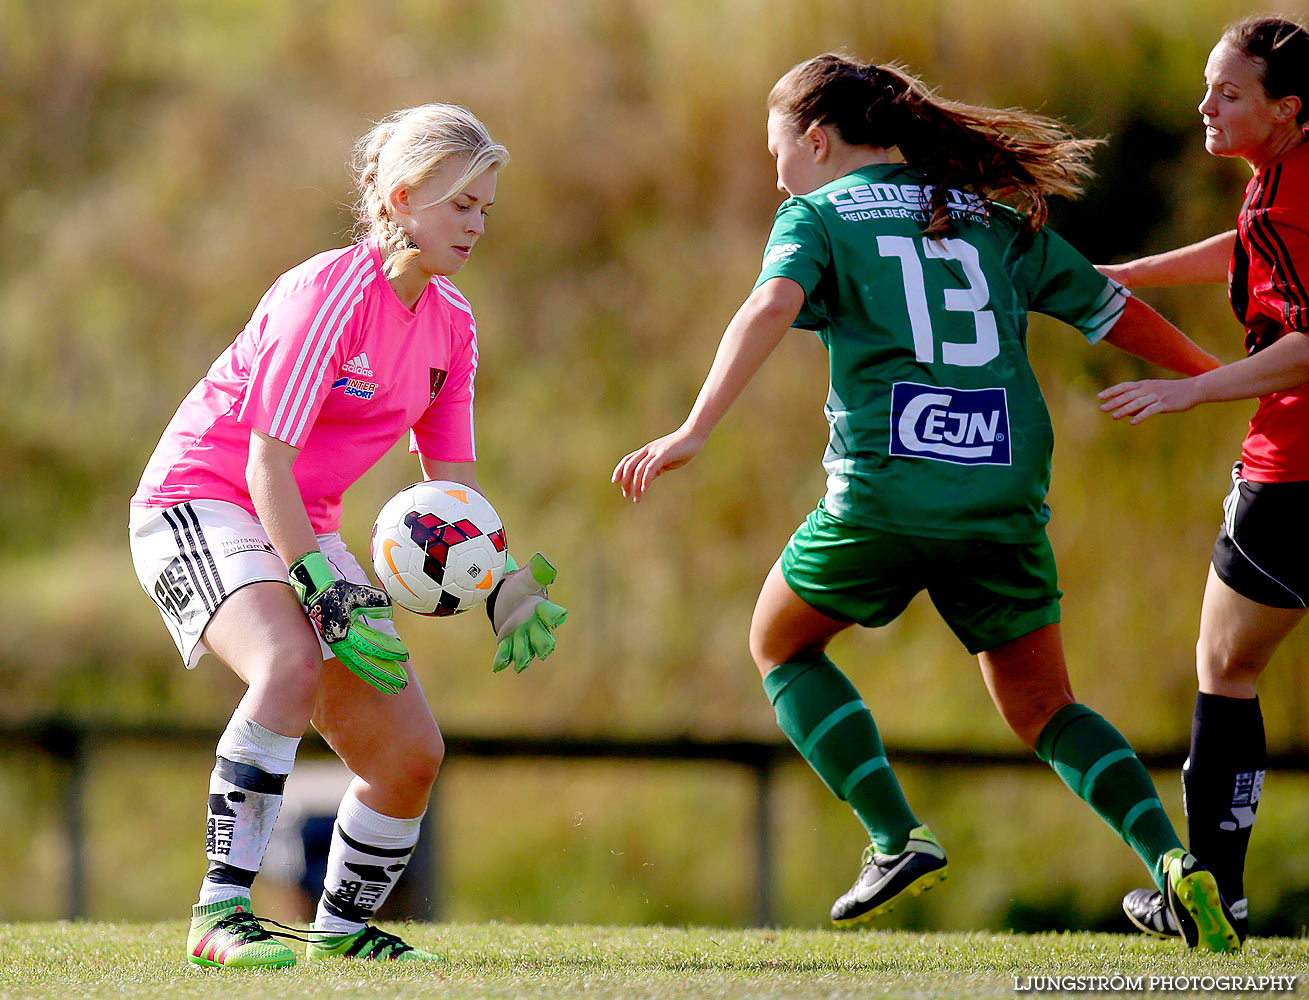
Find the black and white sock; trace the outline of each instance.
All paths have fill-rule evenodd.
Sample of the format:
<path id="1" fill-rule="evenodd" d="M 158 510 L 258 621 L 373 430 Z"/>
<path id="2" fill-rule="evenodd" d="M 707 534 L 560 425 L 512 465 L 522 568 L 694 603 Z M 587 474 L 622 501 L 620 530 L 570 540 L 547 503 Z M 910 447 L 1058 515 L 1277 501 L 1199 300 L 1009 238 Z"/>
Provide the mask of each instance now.
<path id="1" fill-rule="evenodd" d="M 1193 720 L 1190 754 L 1183 767 L 1182 776 L 1190 852 L 1213 873 L 1225 900 L 1230 904 L 1244 898 L 1243 873 L 1248 845 L 1264 780 L 1267 756 L 1263 721 L 1258 699 L 1240 699 L 1199 692 Z"/>
<path id="2" fill-rule="evenodd" d="M 351 788 L 343 797 L 331 840 L 323 894 L 319 901 L 313 929 L 332 935 L 350 934 L 360 930 L 381 906 L 408 864 L 418 840 L 422 817 L 398 818 L 383 815 L 361 803 Z"/>
<path id="3" fill-rule="evenodd" d="M 281 804 L 284 785 L 293 765 L 300 738 L 283 736 L 260 726 L 237 709 L 218 743 L 216 764 L 210 779 L 206 836 L 206 854 L 211 864 L 200 889 L 199 902 L 203 905 L 246 896 L 263 860 Z"/>

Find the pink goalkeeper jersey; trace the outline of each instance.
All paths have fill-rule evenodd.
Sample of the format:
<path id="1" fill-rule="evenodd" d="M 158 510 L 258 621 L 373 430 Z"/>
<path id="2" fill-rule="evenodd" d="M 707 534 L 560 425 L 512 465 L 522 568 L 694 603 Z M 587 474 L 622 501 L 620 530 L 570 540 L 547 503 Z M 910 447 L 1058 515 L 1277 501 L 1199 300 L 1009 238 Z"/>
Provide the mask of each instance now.
<path id="1" fill-rule="evenodd" d="M 243 331 L 186 397 L 161 437 L 132 500 L 134 507 L 164 507 L 195 499 L 227 500 L 255 513 L 245 479 L 251 430 L 257 430 L 301 449 L 292 468 L 314 530 L 321 534 L 339 529 L 341 495 L 408 430 L 411 450 L 438 461 L 465 462 L 475 458 L 472 410 L 477 356 L 476 327 L 470 306 L 447 277 L 433 276 L 411 313 L 398 299 L 383 273 L 380 252 L 371 241 L 317 255 L 279 277 L 263 297 Z"/>

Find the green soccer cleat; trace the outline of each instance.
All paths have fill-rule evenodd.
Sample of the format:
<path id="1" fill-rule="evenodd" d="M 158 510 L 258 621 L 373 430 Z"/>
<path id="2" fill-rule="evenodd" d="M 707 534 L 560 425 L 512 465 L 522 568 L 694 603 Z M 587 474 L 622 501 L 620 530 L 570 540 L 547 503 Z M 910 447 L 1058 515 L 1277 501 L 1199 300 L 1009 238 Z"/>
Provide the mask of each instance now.
<path id="1" fill-rule="evenodd" d="M 882 855 L 871 844 L 863 851 L 863 869 L 851 889 L 836 900 L 831 909 L 831 922 L 837 926 L 844 927 L 864 922 L 890 911 L 900 899 L 916 896 L 947 878 L 948 870 L 945 852 L 927 826 L 921 824 L 911 832 L 904 851 L 896 855 Z"/>
<path id="2" fill-rule="evenodd" d="M 366 926 L 359 931 L 346 935 L 330 936 L 311 931 L 306 953 L 306 960 L 318 960 L 336 958 L 353 958 L 378 961 L 398 961 L 439 962 L 444 960 L 436 955 L 411 946 L 398 937 L 371 926 Z"/>
<path id="3" fill-rule="evenodd" d="M 286 945 L 276 940 L 259 922 L 252 912 L 250 899 L 238 897 L 210 904 L 194 906 L 187 944 L 189 962 L 204 966 L 239 968 L 270 968 L 291 966 L 296 963 L 296 956 Z"/>
<path id="4" fill-rule="evenodd" d="M 1198 948 L 1214 952 L 1238 951 L 1243 943 L 1230 909 L 1223 900 L 1213 875 L 1191 855 L 1179 847 L 1164 853 L 1163 862 L 1168 909 L 1188 948 Z"/>

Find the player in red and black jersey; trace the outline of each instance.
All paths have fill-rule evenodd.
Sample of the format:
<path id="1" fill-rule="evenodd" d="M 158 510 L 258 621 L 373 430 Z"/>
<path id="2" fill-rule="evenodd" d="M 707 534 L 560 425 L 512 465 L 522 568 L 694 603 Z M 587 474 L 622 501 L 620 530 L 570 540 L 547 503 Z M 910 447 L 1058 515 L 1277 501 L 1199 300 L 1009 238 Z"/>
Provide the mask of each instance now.
<path id="1" fill-rule="evenodd" d="M 1251 356 L 1269 347 L 1290 331 L 1309 331 L 1309 145 L 1301 132 L 1299 143 L 1267 164 L 1250 181 L 1239 219 L 1232 261 L 1230 292 L 1233 309 L 1246 330 L 1246 350 Z M 1262 395 L 1242 450 L 1243 478 L 1258 482 L 1296 482 L 1309 480 L 1309 385 L 1299 385 Z"/>
<path id="2" fill-rule="evenodd" d="M 1156 413 L 1179 412 L 1205 402 L 1258 398 L 1227 500 L 1205 591 L 1197 651 L 1198 694 L 1183 781 L 1191 852 L 1214 873 L 1244 935 L 1249 915 L 1242 877 L 1246 852 L 1263 781 L 1267 750 L 1255 683 L 1280 643 L 1302 619 L 1309 604 L 1309 534 L 1303 523 L 1309 506 L 1309 140 L 1309 34 L 1301 24 L 1266 16 L 1238 22 L 1227 29 L 1207 60 L 1205 97 L 1199 108 L 1206 127 L 1206 148 L 1212 155 L 1242 157 L 1254 171 L 1235 230 L 1185 248 L 1100 269 L 1128 287 L 1182 285 L 1227 279 L 1234 312 L 1246 330 L 1246 358 L 1192 378 L 1121 383 L 1101 392 L 1102 410 L 1136 423 Z M 1165 937 L 1178 933 L 1158 892 L 1141 889 L 1127 895 L 1123 907 L 1140 929 Z"/>

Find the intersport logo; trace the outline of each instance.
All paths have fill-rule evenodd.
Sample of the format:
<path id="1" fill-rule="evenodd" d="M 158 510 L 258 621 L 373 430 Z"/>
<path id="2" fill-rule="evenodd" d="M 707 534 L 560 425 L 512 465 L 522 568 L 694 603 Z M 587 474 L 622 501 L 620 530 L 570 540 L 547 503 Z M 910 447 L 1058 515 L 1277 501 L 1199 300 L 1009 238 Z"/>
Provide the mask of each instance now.
<path id="1" fill-rule="evenodd" d="M 343 377 L 333 381 L 332 389 L 343 389 L 345 395 L 366 400 L 371 400 L 379 384 L 354 378 Z"/>
<path id="2" fill-rule="evenodd" d="M 890 420 L 890 455 L 924 458 L 956 464 L 1011 465 L 1010 432 L 1005 388 L 962 389 L 898 382 L 893 384 Z"/>

